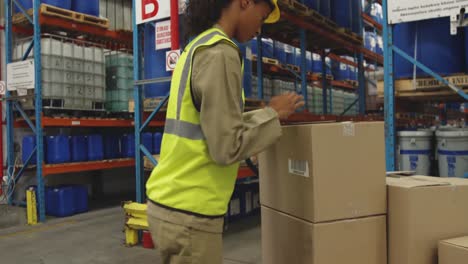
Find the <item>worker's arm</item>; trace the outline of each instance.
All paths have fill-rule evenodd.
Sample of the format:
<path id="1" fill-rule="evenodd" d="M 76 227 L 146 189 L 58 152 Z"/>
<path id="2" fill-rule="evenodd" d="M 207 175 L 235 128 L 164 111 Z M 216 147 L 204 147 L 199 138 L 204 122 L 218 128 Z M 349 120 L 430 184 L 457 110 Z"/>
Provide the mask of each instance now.
<path id="1" fill-rule="evenodd" d="M 241 62 L 237 50 L 225 43 L 221 43 L 213 47 L 199 51 L 194 58 L 192 76 L 192 89 L 194 101 L 200 112 L 202 130 L 206 138 L 209 152 L 213 160 L 218 164 L 227 165 L 247 158 L 260 152 L 273 143 L 281 137 L 281 129 L 277 112 L 269 107 L 244 114 L 241 107 L 242 93 L 241 89 L 242 83 Z"/>

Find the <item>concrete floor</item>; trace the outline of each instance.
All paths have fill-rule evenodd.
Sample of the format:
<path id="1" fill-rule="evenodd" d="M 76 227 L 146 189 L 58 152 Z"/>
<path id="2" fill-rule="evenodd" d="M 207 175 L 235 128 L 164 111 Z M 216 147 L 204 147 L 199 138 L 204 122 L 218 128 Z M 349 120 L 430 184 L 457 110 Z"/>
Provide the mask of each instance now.
<path id="1" fill-rule="evenodd" d="M 138 247 L 128 248 L 124 246 L 123 220 L 124 216 L 121 207 L 116 208 L 104 209 L 68 218 L 50 220 L 45 224 L 32 227 L 24 226 L 0 230 L 0 263 L 31 264 L 61 264 L 65 263 L 72 264 L 114 264 L 145 263 L 158 264 L 155 251 Z M 261 251 L 259 217 L 251 217 L 245 220 L 230 225 L 224 239 L 224 264 L 261 264 Z"/>

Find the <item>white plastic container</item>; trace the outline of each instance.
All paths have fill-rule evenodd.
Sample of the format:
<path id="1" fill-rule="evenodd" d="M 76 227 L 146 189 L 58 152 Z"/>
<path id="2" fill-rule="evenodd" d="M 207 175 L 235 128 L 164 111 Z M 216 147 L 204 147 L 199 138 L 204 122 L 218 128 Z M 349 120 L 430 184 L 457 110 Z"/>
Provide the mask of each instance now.
<path id="1" fill-rule="evenodd" d="M 439 175 L 442 177 L 454 177 L 463 178 L 468 171 L 468 129 L 459 129 L 457 130 L 451 130 L 445 131 L 441 130 L 436 132 L 437 140 L 438 161 L 439 167 Z"/>
<path id="2" fill-rule="evenodd" d="M 414 171 L 418 175 L 431 175 L 431 161 L 432 145 L 433 131 L 402 131 L 398 133 L 399 145 L 398 157 L 399 165 L 399 169 L 405 171 Z"/>

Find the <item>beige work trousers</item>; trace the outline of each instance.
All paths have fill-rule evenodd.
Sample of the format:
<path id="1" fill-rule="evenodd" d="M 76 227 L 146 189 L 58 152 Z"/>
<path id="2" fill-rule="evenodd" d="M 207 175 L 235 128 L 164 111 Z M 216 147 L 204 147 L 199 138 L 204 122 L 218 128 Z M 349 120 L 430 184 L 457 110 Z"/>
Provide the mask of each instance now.
<path id="1" fill-rule="evenodd" d="M 222 217 L 214 219 L 198 217 L 193 215 L 167 209 L 148 202 L 148 216 L 149 230 L 151 233 L 155 247 L 159 254 L 163 264 L 223 264 L 222 232 L 224 220 Z"/>

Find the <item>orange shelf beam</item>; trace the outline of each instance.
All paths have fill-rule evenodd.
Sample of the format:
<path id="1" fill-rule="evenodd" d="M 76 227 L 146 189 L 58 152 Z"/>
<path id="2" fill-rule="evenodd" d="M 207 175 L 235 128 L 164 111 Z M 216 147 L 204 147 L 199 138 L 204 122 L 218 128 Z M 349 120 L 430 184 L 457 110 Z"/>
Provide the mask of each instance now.
<path id="1" fill-rule="evenodd" d="M 383 65 L 384 60 L 383 56 L 369 50 L 364 47 L 362 47 L 361 51 L 363 54 L 365 59 L 368 60 L 375 62 L 376 62 L 380 65 Z"/>
<path id="2" fill-rule="evenodd" d="M 362 16 L 365 23 L 370 26 L 375 28 L 380 31 L 384 30 L 383 29 L 382 25 L 376 22 L 372 17 L 365 13 L 362 13 Z"/>
<path id="3" fill-rule="evenodd" d="M 94 119 L 86 118 L 88 119 L 76 118 L 59 118 L 43 117 L 42 122 L 43 127 L 134 127 L 134 121 L 126 119 Z M 164 121 L 155 120 L 150 123 L 150 127 L 163 127 L 165 123 Z M 23 120 L 15 121 L 15 127 L 27 127 L 27 123 Z"/>
<path id="4" fill-rule="evenodd" d="M 113 31 L 100 27 L 92 25 L 81 23 L 76 22 L 71 20 L 58 17 L 50 16 L 44 14 L 40 14 L 39 21 L 41 26 L 46 27 L 62 29 L 71 32 L 75 33 L 78 35 L 87 35 L 87 40 L 99 40 L 106 41 L 110 46 L 117 47 L 126 47 L 131 48 L 133 45 L 133 37 L 131 32 L 121 32 Z M 33 30 L 31 25 L 13 25 L 13 31 L 21 33 L 31 35 L 33 34 Z"/>
<path id="5" fill-rule="evenodd" d="M 110 169 L 118 168 L 131 167 L 135 166 L 135 159 L 120 159 L 118 160 L 109 160 L 86 162 L 73 163 L 59 164 L 48 164 L 43 166 L 43 176 L 58 174 L 78 172 L 88 171 L 92 171 Z"/>
<path id="6" fill-rule="evenodd" d="M 349 83 L 348 83 L 341 81 L 337 81 L 333 80 L 335 81 L 331 81 L 331 84 L 332 86 L 346 89 L 356 90 L 358 88 L 354 86 Z"/>

